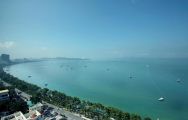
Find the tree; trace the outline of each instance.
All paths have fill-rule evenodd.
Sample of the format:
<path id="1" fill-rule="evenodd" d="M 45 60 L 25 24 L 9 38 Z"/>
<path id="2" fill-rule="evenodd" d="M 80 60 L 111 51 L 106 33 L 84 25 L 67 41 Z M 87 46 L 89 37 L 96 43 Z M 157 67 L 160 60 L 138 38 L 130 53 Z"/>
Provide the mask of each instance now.
<path id="1" fill-rule="evenodd" d="M 33 104 L 37 104 L 37 103 L 42 101 L 41 96 L 41 94 L 39 93 L 37 93 L 30 98 L 32 99 L 30 99 Z"/>
<path id="2" fill-rule="evenodd" d="M 145 118 L 143 119 L 145 120 L 151 120 L 151 118 L 147 117 Z"/>
<path id="3" fill-rule="evenodd" d="M 26 113 L 28 110 L 28 106 L 26 102 L 21 99 L 16 99 L 18 100 L 12 100 L 8 102 L 8 107 L 9 111 L 13 112 L 20 111 L 24 113 Z"/>

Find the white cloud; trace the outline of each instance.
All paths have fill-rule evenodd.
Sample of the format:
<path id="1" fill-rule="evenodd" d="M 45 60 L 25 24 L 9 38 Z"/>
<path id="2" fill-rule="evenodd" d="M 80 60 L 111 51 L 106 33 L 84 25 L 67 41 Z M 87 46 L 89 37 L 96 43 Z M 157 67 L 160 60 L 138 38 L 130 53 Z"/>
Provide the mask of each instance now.
<path id="1" fill-rule="evenodd" d="M 4 42 L 0 42 L 0 48 L 4 49 L 8 49 L 12 47 L 13 47 L 14 43 L 13 41 L 6 41 Z"/>

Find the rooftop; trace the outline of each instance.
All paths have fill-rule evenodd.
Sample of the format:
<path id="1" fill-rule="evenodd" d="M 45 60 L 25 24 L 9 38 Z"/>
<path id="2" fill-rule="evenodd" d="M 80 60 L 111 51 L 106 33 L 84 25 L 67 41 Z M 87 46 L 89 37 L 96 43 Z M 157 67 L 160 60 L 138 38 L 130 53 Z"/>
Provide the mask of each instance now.
<path id="1" fill-rule="evenodd" d="M 0 93 L 6 93 L 10 91 L 7 89 L 5 90 L 0 90 Z"/>
<path id="2" fill-rule="evenodd" d="M 8 116 L 1 118 L 1 120 L 27 120 L 23 114 L 21 113 L 23 112 L 18 112 L 13 114 L 12 114 Z"/>

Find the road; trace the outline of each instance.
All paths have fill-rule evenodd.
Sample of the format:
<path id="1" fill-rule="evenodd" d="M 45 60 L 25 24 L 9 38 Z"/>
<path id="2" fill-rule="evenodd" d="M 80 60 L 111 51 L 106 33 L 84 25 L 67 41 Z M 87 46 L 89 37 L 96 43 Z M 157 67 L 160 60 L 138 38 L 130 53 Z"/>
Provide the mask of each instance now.
<path id="1" fill-rule="evenodd" d="M 15 87 L 15 91 L 19 96 L 20 94 L 21 98 L 23 98 L 25 100 L 30 100 L 30 99 L 32 96 L 16 88 Z"/>
<path id="2" fill-rule="evenodd" d="M 60 108 L 56 106 L 43 101 L 43 104 L 45 104 L 49 106 L 50 107 L 54 108 L 56 112 L 64 114 L 67 118 L 68 116 L 68 120 L 93 120 L 91 119 L 85 118 L 85 119 L 81 116 L 79 114 L 75 114 L 65 110 L 65 109 Z"/>
<path id="3" fill-rule="evenodd" d="M 32 96 L 16 88 L 15 87 L 15 92 L 20 96 L 21 96 L 22 99 L 26 100 L 30 100 L 30 99 Z M 0 82 L 4 83 L 3 84 L 3 86 L 8 87 L 10 87 L 12 85 L 0 79 Z"/>
<path id="4" fill-rule="evenodd" d="M 66 110 L 58 107 L 54 105 L 48 103 L 44 101 L 41 103 L 48 105 L 50 107 L 54 108 L 54 112 L 55 111 L 59 113 L 64 114 L 67 118 L 69 120 L 91 120 L 93 119 L 86 118 L 78 114 L 73 113 Z M 32 96 L 16 88 L 15 89 L 15 90 L 21 97 L 22 98 L 25 100 L 30 100 L 31 97 Z M 5 82 L 6 81 L 0 80 L 3 82 L 4 86 L 12 86 L 10 84 Z"/>

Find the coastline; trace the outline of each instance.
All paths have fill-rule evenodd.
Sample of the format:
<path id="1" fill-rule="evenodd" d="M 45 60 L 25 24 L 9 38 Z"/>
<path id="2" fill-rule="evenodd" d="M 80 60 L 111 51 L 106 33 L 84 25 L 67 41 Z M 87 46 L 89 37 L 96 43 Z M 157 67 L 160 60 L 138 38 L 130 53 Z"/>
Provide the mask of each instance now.
<path id="1" fill-rule="evenodd" d="M 124 114 L 126 114 L 124 115 L 128 117 L 128 118 L 124 120 L 130 120 L 128 119 L 133 120 L 131 119 L 135 118 L 135 120 L 141 120 L 141 117 L 139 115 L 130 113 L 124 112 L 119 109 L 112 107 L 103 106 L 104 105 L 100 104 L 87 101 L 89 105 L 90 103 L 92 105 L 91 108 L 94 104 L 94 106 L 98 105 L 103 107 L 99 108 L 101 109 L 102 108 L 107 108 L 107 109 L 112 111 L 110 112 L 115 112 L 116 114 L 116 112 L 120 114 L 123 114 L 121 116 Z M 142 119 L 146 120 L 145 119 L 151 120 L 150 119 L 150 118 L 147 117 Z M 79 100 L 79 99 L 78 97 L 77 99 L 82 102 L 87 102 L 83 100 Z M 25 82 L 26 84 L 30 84 L 33 85 L 30 83 L 26 83 L 28 82 L 22 81 Z M 114 115 L 110 116 L 113 118 L 118 116 L 112 116 Z M 15 64 L 20 64 L 21 63 L 17 63 Z M 53 90 L 48 90 L 51 91 L 53 92 Z M 61 94 L 63 93 L 59 92 L 57 93 L 61 93 Z M 71 98 L 75 98 L 77 97 L 73 97 Z M 5 65 L 3 68 L 6 67 Z M 10 76 L 14 77 L 11 75 L 10 75 Z M 65 95 L 64 92 L 63 95 Z M 10 64 L 13 65 L 14 65 L 14 64 Z M 18 77 L 17 79 L 19 80 Z M 41 89 L 40 86 L 39 88 Z M 42 88 L 45 89 L 47 88 Z M 55 92 L 57 92 L 56 90 Z M 70 97 L 69 95 L 68 97 Z M 7 75 L 7 72 L 6 73 Z M 71 113 L 71 110 L 70 111 Z"/>

